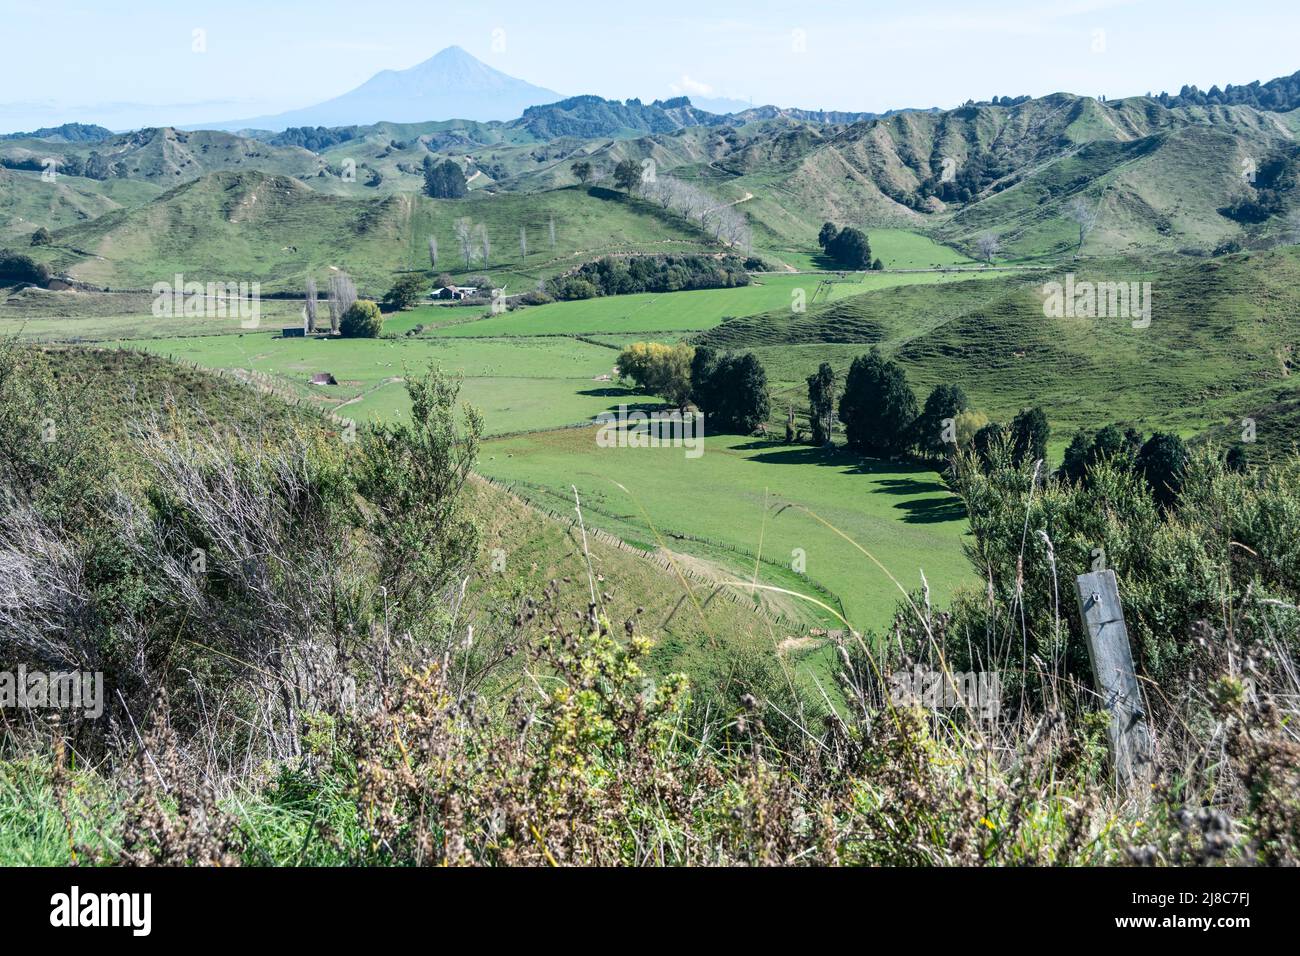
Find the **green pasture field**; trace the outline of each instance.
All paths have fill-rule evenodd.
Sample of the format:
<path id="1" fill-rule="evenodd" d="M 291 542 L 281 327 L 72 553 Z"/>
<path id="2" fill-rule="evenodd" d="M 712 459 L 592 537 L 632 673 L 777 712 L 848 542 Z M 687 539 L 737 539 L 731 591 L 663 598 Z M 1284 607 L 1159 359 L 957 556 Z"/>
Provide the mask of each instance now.
<path id="1" fill-rule="evenodd" d="M 280 338 L 277 330 L 204 337 L 126 340 L 118 344 L 210 368 L 249 370 L 290 395 L 300 397 L 349 419 L 364 420 L 403 415 L 408 407 L 402 379 L 408 372 L 421 371 L 432 363 L 447 373 L 465 377 L 462 398 L 481 409 L 488 433 L 502 433 L 534 428 L 551 428 L 592 419 L 596 413 L 616 405 L 624 390 L 595 378 L 610 371 L 615 353 L 610 349 L 565 338 L 504 339 L 466 342 L 412 337 L 369 339 Z M 333 374 L 339 385 L 311 385 L 310 378 L 319 371 Z"/>
<path id="2" fill-rule="evenodd" d="M 810 307 L 876 290 L 900 286 L 941 284 L 974 277 L 969 273 L 881 273 L 863 272 L 838 275 L 762 274 L 748 286 L 672 293 L 647 293 L 562 302 L 526 308 L 467 322 L 456 311 L 438 306 L 422 306 L 401 315 L 399 328 L 421 323 L 438 326 L 431 334 L 447 337 L 483 337 L 525 335 L 621 334 L 629 332 L 700 331 L 712 328 L 728 317 L 752 315 L 774 310 L 791 310 L 797 290 L 802 290 L 804 304 Z M 975 277 L 992 277 L 1003 274 L 992 269 Z"/>
<path id="3" fill-rule="evenodd" d="M 938 242 L 922 233 L 900 228 L 872 228 L 867 230 L 873 257 L 879 258 L 887 271 L 955 267 L 977 268 L 980 264 L 956 249 Z M 792 247 L 772 250 L 786 264 L 802 271 L 835 268 L 814 248 L 802 249 Z"/>
<path id="4" fill-rule="evenodd" d="M 484 447 L 479 470 L 515 486 L 516 491 L 557 511 L 572 506 L 572 486 L 577 486 L 588 523 L 644 545 L 660 545 L 722 563 L 743 580 L 752 580 L 757 562 L 759 583 L 812 593 L 817 583 L 839 598 L 829 601 L 858 629 L 886 627 L 903 593 L 885 573 L 834 528 L 870 552 L 909 592 L 921 588 L 923 572 L 936 602 L 944 603 L 957 587 L 974 581 L 959 544 L 967 530 L 963 509 L 933 471 L 910 465 L 861 459 L 857 456 L 741 436 L 708 436 L 702 456 L 688 459 L 685 448 L 608 448 L 596 446 L 595 428 L 556 431 L 495 440 Z M 792 572 L 798 548 L 805 554 L 806 580 Z"/>

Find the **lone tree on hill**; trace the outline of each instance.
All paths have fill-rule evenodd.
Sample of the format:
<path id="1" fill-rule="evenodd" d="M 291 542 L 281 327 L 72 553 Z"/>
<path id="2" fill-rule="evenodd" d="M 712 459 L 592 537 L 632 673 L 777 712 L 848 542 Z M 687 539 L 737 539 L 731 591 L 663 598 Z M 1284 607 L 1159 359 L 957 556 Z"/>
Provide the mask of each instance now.
<path id="1" fill-rule="evenodd" d="M 463 172 L 458 164 L 448 158 L 436 164 L 432 156 L 426 156 L 423 165 L 426 194 L 432 198 L 457 199 L 465 197 L 468 193 L 467 182 Z"/>
<path id="2" fill-rule="evenodd" d="M 571 166 L 571 171 L 576 178 L 584 185 L 590 180 L 593 172 L 593 168 L 591 163 L 586 161 L 576 161 Z"/>
<path id="3" fill-rule="evenodd" d="M 990 233 L 984 233 L 979 236 L 976 243 L 979 255 L 982 260 L 990 264 L 1000 248 L 1000 241 L 997 235 Z"/>
<path id="4" fill-rule="evenodd" d="M 438 263 L 438 244 L 435 236 L 431 235 L 428 238 L 428 247 L 431 269 L 436 272 Z"/>
<path id="5" fill-rule="evenodd" d="M 1085 240 L 1097 223 L 1099 212 L 1098 207 L 1093 205 L 1083 195 L 1076 195 L 1066 207 L 1066 216 L 1075 223 L 1078 229 L 1078 239 L 1075 256 L 1079 257 Z"/>
<path id="6" fill-rule="evenodd" d="M 614 182 L 617 188 L 625 190 L 629 195 L 641 184 L 642 172 L 641 165 L 631 158 L 622 160 L 614 169 Z"/>

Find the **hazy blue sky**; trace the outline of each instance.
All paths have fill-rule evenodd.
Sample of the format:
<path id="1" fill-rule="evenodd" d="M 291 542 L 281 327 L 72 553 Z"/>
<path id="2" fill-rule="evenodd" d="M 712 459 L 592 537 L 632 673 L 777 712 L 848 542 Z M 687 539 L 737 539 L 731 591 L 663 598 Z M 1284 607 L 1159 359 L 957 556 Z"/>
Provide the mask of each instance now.
<path id="1" fill-rule="evenodd" d="M 0 0 L 0 131 L 78 120 L 119 128 L 148 124 L 190 124 L 259 115 L 311 104 L 349 90 L 383 68 L 408 68 L 454 42 L 504 72 L 560 92 L 650 99 L 684 92 L 811 108 L 877 110 L 907 106 L 950 106 L 968 98 L 1058 91 L 1111 96 L 1267 79 L 1300 70 L 1300 3 L 1273 0 L 1239 3 L 1205 0 L 1067 0 L 776 2 L 760 0 L 672 0 L 568 3 L 563 0 L 478 0 L 458 4 L 393 0 L 223 0 L 214 3 L 177 0 Z M 194 29 L 206 29 L 207 52 L 192 52 Z M 492 33 L 505 40 L 495 51 Z"/>

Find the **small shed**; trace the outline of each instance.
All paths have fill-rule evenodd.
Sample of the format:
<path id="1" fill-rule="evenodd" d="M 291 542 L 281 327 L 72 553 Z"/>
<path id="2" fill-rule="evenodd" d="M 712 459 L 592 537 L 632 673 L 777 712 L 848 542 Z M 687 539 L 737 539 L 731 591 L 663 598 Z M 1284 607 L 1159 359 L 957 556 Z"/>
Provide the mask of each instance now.
<path id="1" fill-rule="evenodd" d="M 338 383 L 336 379 L 331 373 L 325 372 L 314 373 L 311 379 L 311 384 L 318 385 L 337 385 Z"/>

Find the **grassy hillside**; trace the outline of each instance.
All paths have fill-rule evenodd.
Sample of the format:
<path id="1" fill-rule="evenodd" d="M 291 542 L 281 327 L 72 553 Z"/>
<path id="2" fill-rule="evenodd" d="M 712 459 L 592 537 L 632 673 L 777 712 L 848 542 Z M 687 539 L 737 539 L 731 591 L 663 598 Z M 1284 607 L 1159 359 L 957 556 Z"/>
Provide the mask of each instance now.
<path id="1" fill-rule="evenodd" d="M 1144 98 L 1105 102 L 1061 93 L 1007 107 L 984 105 L 933 113 L 912 112 L 801 136 L 793 134 L 736 147 L 725 155 L 675 172 L 730 198 L 753 194 L 745 209 L 754 221 L 756 246 L 771 249 L 810 247 L 821 222 L 927 231 L 973 255 L 976 236 L 991 231 L 1002 237 L 1004 256 L 1025 260 L 1074 253 L 1074 228 L 1063 208 L 1077 194 L 1099 207 L 1100 219 L 1083 250 L 1090 255 L 1124 254 L 1139 249 L 1209 251 L 1225 239 L 1250 233 L 1217 211 L 1245 191 L 1241 160 L 1262 157 L 1295 137 L 1285 120 L 1246 106 L 1167 108 Z M 972 193 L 959 201 L 923 196 L 923 187 L 940 188 L 947 177 Z"/>
<path id="2" fill-rule="evenodd" d="M 438 238 L 439 268 L 460 276 L 486 272 L 512 292 L 531 289 L 540 279 L 608 252 L 690 252 L 717 246 L 684 222 L 659 214 L 644 204 L 604 190 L 565 189 L 534 195 L 475 193 L 465 200 L 434 200 L 415 194 L 370 198 L 346 198 L 322 194 L 293 179 L 259 173 L 218 173 L 173 189 L 140 208 L 114 211 L 93 221 L 57 231 L 54 244 L 38 251 L 54 266 L 84 281 L 113 288 L 146 288 L 179 272 L 199 281 L 261 281 L 264 291 L 301 290 L 306 277 L 313 274 L 323 289 L 332 266 L 353 274 L 364 295 L 381 296 L 402 270 L 429 270 L 428 236 Z M 455 220 L 462 218 L 486 225 L 492 249 L 485 265 L 477 242 L 468 268 L 455 235 Z M 520 254 L 519 237 L 521 227 L 529 240 L 527 255 Z M 549 241 L 552 220 L 555 227 L 555 246 Z"/>
<path id="3" fill-rule="evenodd" d="M 1217 211 L 1248 189 L 1240 177 L 1244 158 L 1261 155 L 1269 146 L 1260 138 L 1218 128 L 1196 126 L 1124 142 L 1093 142 L 1033 170 L 1011 187 L 961 210 L 950 222 L 940 227 L 937 234 L 947 241 L 970 247 L 976 235 L 990 230 L 1001 236 L 1004 254 L 1022 258 L 1071 254 L 1077 249 L 1077 228 L 1066 213 L 1066 205 L 1081 195 L 1098 213 L 1098 222 L 1083 244 L 1084 255 L 1132 254 L 1140 250 L 1210 250 L 1229 237 L 1242 234 L 1242 227 Z"/>
<path id="4" fill-rule="evenodd" d="M 464 376 L 463 398 L 482 409 L 489 434 L 552 427 L 585 421 L 616 403 L 608 387 L 594 380 L 610 371 L 616 353 L 608 348 L 561 338 L 467 341 L 424 337 L 344 340 L 280 338 L 277 329 L 240 334 L 173 339 L 147 339 L 121 342 L 122 347 L 168 355 L 206 367 L 248 371 L 285 393 L 345 417 L 362 420 L 404 415 L 409 407 L 402 379 L 408 372 L 421 370 L 431 362 L 449 374 Z M 339 384 L 328 386 L 310 385 L 310 378 L 317 372 L 330 372 Z"/>
<path id="5" fill-rule="evenodd" d="M 843 374 L 854 356 L 877 344 L 901 362 L 920 396 L 939 383 L 961 384 L 976 405 L 995 417 L 1007 418 L 1026 405 L 1042 404 L 1054 426 L 1053 445 L 1060 448 L 1073 429 L 1120 421 L 1190 434 L 1222 420 L 1248 414 L 1251 408 L 1274 400 L 1272 390 L 1287 383 L 1294 369 L 1294 352 L 1300 333 L 1300 249 L 1292 248 L 1190 263 L 1174 261 L 1144 266 L 1117 260 L 1074 267 L 1079 281 L 1151 281 L 1153 312 L 1150 328 L 1136 329 L 1125 319 L 1046 318 L 1043 311 L 1043 282 L 1064 280 L 1064 267 L 1023 277 L 884 290 L 817 307 L 798 317 L 780 311 L 732 320 L 696 337 L 699 342 L 727 348 L 753 348 L 793 401 L 804 402 L 802 380 L 822 361 L 829 361 Z"/>
<path id="6" fill-rule="evenodd" d="M 27 246 L 32 233 L 41 226 L 53 230 L 87 221 L 115 210 L 139 205 L 157 196 L 161 188 L 147 182 L 115 179 L 101 181 L 69 176 L 57 176 L 53 182 L 43 181 L 39 171 L 0 169 L 0 244 L 22 249 Z"/>
<path id="7" fill-rule="evenodd" d="M 775 310 L 789 312 L 797 297 L 812 304 L 833 301 L 875 289 L 918 284 L 931 284 L 960 280 L 961 274 L 895 273 L 852 273 L 841 275 L 802 275 L 770 273 L 755 277 L 749 286 L 678 293 L 643 293 L 548 304 L 468 322 L 460 321 L 434 329 L 432 334 L 447 337 L 473 337 L 550 334 L 608 334 L 692 331 L 711 328 L 728 317 L 750 315 Z M 438 322 L 449 310 L 431 306 L 402 315 L 402 321 Z"/>

